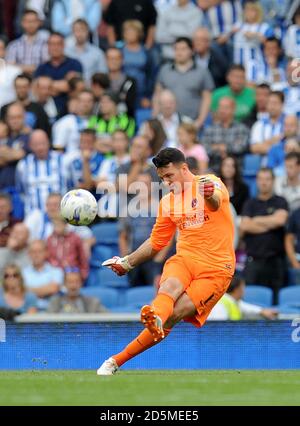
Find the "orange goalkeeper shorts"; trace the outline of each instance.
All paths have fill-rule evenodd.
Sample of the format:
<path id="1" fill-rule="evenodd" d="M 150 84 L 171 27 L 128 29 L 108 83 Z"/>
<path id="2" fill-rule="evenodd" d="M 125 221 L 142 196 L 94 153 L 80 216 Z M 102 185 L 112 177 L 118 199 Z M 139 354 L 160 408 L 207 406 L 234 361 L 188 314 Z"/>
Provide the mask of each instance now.
<path id="1" fill-rule="evenodd" d="M 164 266 L 162 275 L 160 281 L 160 285 L 167 279 L 172 277 L 177 279 L 182 283 L 184 290 L 195 306 L 197 311 L 194 316 L 184 318 L 184 321 L 190 322 L 197 327 L 203 326 L 210 312 L 215 305 L 224 294 L 229 286 L 232 279 L 232 275 L 226 274 L 222 271 L 216 271 L 214 272 L 204 269 L 204 265 L 200 263 L 196 260 L 178 255 L 175 255 L 168 259 Z"/>

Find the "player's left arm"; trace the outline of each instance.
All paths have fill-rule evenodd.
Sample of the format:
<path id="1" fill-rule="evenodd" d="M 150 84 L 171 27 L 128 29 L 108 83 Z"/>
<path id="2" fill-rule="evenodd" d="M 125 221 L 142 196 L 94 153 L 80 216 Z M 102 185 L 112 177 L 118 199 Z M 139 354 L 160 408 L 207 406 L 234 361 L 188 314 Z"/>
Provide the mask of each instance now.
<path id="1" fill-rule="evenodd" d="M 211 211 L 216 211 L 220 208 L 223 196 L 222 191 L 222 185 L 220 181 L 214 177 L 207 176 L 200 178 L 200 191 L 203 195 L 205 202 L 206 207 Z"/>

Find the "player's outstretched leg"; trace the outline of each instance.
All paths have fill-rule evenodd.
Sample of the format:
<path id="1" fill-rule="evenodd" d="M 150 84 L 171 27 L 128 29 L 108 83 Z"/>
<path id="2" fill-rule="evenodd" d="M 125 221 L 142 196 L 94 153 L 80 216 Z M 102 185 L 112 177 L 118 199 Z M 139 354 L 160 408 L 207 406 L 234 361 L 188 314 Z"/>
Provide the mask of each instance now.
<path id="1" fill-rule="evenodd" d="M 162 326 L 170 319 L 173 313 L 176 300 L 182 295 L 183 287 L 179 280 L 175 278 L 169 278 L 162 283 L 158 294 L 151 305 L 145 305 L 141 311 L 141 322 L 145 325 L 146 329 L 121 352 L 118 354 L 114 355 L 104 362 L 97 371 L 97 375 L 113 375 L 119 367 L 132 358 L 162 341 L 169 333 L 173 325 L 170 325 L 170 329 Z"/>
<path id="2" fill-rule="evenodd" d="M 139 334 L 137 338 L 127 345 L 125 349 L 121 352 L 115 355 L 104 361 L 100 368 L 97 371 L 97 375 L 114 375 L 117 371 L 123 364 L 139 354 L 150 348 L 160 342 L 162 338 L 155 340 L 150 332 L 146 329 Z M 164 328 L 163 333 L 165 337 L 170 333 L 171 329 Z"/>

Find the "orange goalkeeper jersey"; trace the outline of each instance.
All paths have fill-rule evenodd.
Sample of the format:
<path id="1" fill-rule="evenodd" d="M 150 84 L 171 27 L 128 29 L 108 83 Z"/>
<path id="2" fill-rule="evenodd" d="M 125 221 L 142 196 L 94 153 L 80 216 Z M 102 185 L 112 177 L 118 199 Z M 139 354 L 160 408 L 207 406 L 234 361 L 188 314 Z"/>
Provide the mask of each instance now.
<path id="1" fill-rule="evenodd" d="M 203 266 L 203 270 L 214 271 L 223 271 L 231 275 L 233 275 L 235 266 L 235 257 L 233 244 L 234 234 L 234 229 L 233 220 L 230 208 L 228 191 L 222 181 L 214 175 L 206 175 L 201 177 L 208 177 L 214 182 L 215 190 L 220 196 L 221 203 L 219 209 L 213 212 L 207 209 L 201 192 L 200 176 L 196 176 L 192 183 L 179 194 L 170 193 L 163 197 L 160 203 L 158 215 L 150 237 L 151 244 L 154 250 L 159 250 L 166 246 L 174 234 L 178 229 L 177 244 L 177 254 L 197 260 Z"/>

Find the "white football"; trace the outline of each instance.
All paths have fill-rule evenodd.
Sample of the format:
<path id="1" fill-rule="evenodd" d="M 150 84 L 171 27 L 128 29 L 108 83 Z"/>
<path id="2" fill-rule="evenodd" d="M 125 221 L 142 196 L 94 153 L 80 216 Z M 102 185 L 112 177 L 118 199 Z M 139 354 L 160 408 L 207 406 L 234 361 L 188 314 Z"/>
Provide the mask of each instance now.
<path id="1" fill-rule="evenodd" d="M 93 222 L 97 214 L 98 210 L 98 206 L 97 202 L 95 198 L 89 191 L 82 189 L 75 189 L 66 193 L 62 199 L 60 208 L 62 217 L 69 223 L 73 225 L 88 225 Z"/>

